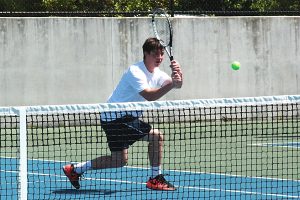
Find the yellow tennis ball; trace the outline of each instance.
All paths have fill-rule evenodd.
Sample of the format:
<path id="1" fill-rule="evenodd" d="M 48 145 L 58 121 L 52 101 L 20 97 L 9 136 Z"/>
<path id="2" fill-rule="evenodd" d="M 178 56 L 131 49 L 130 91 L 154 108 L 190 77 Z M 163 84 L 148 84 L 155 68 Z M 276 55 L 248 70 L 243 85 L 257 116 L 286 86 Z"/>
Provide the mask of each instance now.
<path id="1" fill-rule="evenodd" d="M 234 70 L 239 70 L 240 68 L 240 62 L 236 61 L 234 61 L 233 63 L 232 61 L 231 68 Z"/>

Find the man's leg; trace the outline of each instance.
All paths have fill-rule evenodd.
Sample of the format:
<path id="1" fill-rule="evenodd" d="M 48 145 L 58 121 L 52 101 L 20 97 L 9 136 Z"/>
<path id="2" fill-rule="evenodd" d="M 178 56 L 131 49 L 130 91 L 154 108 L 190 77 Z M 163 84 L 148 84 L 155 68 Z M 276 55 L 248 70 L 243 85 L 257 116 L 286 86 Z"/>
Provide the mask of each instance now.
<path id="1" fill-rule="evenodd" d="M 92 168 L 93 170 L 109 168 L 115 168 L 122 167 L 126 165 L 128 161 L 128 149 L 123 149 L 125 150 L 111 152 L 111 155 L 109 156 L 101 156 L 92 160 Z"/>
<path id="2" fill-rule="evenodd" d="M 163 146 L 163 137 L 162 133 L 158 130 L 156 129 L 152 129 L 149 133 L 149 134 L 142 138 L 143 141 L 147 141 L 149 142 L 148 147 L 148 153 L 150 165 L 152 169 L 152 177 L 154 177 L 161 173 L 160 167 L 161 165 L 162 156 Z"/>
<path id="3" fill-rule="evenodd" d="M 149 133 L 148 135 L 141 139 L 144 141 L 149 141 L 148 150 L 149 159 L 150 163 L 152 172 L 152 177 L 148 180 L 146 185 L 148 189 L 159 190 L 164 190 L 173 191 L 177 189 L 171 184 L 167 181 L 161 173 L 161 165 L 163 150 L 163 135 L 160 131 L 156 129 L 152 129 Z"/>

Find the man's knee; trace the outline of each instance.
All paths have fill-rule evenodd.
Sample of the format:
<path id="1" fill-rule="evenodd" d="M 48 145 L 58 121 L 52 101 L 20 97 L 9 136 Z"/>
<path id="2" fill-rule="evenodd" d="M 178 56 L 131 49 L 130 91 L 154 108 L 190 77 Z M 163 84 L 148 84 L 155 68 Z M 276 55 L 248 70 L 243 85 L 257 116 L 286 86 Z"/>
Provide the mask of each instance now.
<path id="1" fill-rule="evenodd" d="M 112 162 L 114 163 L 115 167 L 122 167 L 126 166 L 128 162 L 128 158 L 127 151 L 125 152 L 116 152 L 112 153 Z"/>
<path id="2" fill-rule="evenodd" d="M 126 159 L 122 159 L 118 161 L 115 162 L 117 162 L 117 166 L 115 167 L 123 167 L 127 165 L 128 161 L 127 159 L 125 160 Z"/>

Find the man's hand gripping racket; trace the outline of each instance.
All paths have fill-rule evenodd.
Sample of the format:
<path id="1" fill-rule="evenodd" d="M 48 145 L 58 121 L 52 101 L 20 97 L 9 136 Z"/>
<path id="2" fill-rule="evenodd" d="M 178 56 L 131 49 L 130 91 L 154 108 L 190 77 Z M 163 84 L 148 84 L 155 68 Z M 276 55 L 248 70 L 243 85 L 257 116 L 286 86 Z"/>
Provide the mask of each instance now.
<path id="1" fill-rule="evenodd" d="M 179 64 L 173 57 L 172 49 L 173 31 L 171 23 L 167 13 L 163 10 L 163 9 L 159 8 L 153 12 L 152 19 L 152 25 L 155 36 L 160 42 L 161 44 L 164 48 L 168 55 L 170 59 L 171 63 L 170 68 L 171 66 L 172 72 L 171 77 L 173 82 L 173 86 L 176 88 L 181 88 L 182 84 L 182 74 L 181 69 Z"/>

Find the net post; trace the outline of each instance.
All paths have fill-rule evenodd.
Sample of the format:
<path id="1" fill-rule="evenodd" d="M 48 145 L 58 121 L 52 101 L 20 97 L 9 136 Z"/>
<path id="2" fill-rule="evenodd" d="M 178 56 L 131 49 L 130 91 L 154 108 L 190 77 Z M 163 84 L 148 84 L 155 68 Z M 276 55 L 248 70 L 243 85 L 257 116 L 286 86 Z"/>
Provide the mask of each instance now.
<path id="1" fill-rule="evenodd" d="M 20 132 L 19 140 L 20 142 L 20 155 L 19 174 L 19 185 L 20 183 L 19 194 L 20 194 L 19 199 L 26 200 L 27 200 L 27 189 L 28 185 L 27 172 L 27 128 L 26 111 L 26 107 L 19 107 L 18 110 L 19 110 L 20 124 L 19 130 Z"/>

